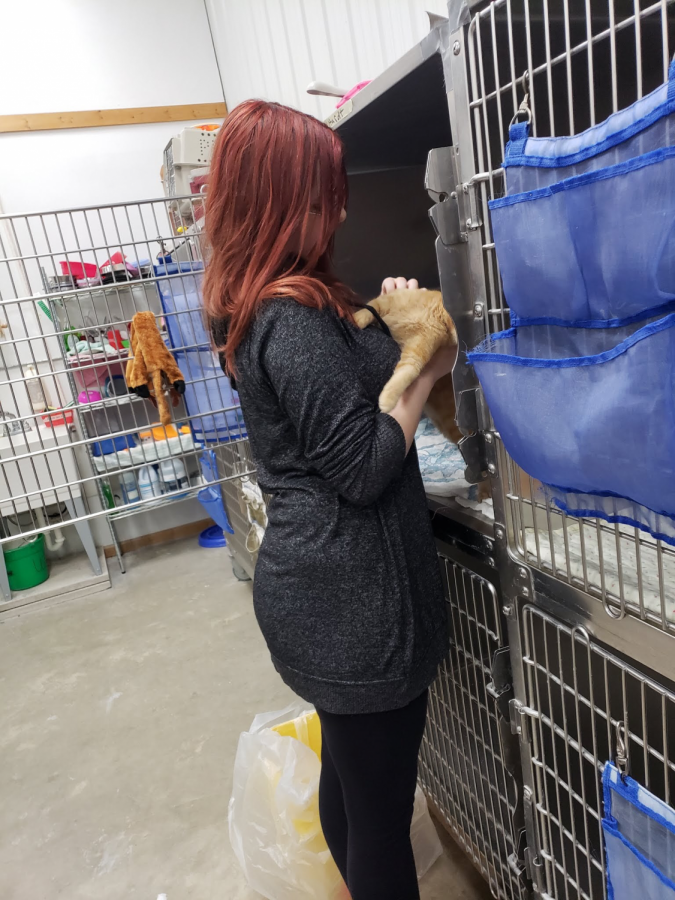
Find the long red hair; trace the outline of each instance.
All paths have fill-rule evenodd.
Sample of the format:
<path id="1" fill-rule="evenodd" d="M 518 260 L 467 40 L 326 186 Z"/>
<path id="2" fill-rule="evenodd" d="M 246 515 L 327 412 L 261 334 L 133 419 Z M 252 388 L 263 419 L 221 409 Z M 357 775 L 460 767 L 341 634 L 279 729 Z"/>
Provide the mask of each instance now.
<path id="1" fill-rule="evenodd" d="M 315 118 L 276 103 L 250 99 L 235 108 L 219 131 L 209 175 L 205 220 L 209 252 L 203 287 L 204 306 L 218 343 L 231 373 L 235 372 L 234 355 L 263 302 L 272 298 L 287 297 L 307 306 L 334 309 L 340 316 L 350 316 L 352 292 L 333 276 L 330 266 L 333 237 L 348 197 L 342 144 L 336 133 Z M 319 240 L 308 258 L 301 258 L 296 248 L 303 245 L 310 218 L 318 219 Z"/>

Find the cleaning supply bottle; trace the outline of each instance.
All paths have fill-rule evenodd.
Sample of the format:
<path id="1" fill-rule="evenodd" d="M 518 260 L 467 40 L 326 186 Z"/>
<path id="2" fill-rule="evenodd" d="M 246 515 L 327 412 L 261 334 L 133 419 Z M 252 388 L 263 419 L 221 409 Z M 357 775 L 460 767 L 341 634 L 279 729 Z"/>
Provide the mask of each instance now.
<path id="1" fill-rule="evenodd" d="M 120 473 L 120 482 L 124 500 L 127 504 L 136 502 L 141 499 L 141 495 L 139 491 L 139 487 L 136 480 L 136 476 L 134 471 L 124 471 Z"/>
<path id="2" fill-rule="evenodd" d="M 32 364 L 27 366 L 24 372 L 26 388 L 30 401 L 32 409 L 34 413 L 40 413 L 45 412 L 50 404 L 49 398 L 39 377 L 36 367 Z"/>
<path id="3" fill-rule="evenodd" d="M 161 495 L 161 487 L 158 474 L 154 466 L 144 466 L 139 470 L 138 477 L 138 483 L 140 498 L 144 500 L 159 496 Z"/>
<path id="4" fill-rule="evenodd" d="M 184 463 L 181 459 L 177 458 L 163 460 L 160 464 L 160 475 L 165 493 L 188 487 L 189 483 Z"/>

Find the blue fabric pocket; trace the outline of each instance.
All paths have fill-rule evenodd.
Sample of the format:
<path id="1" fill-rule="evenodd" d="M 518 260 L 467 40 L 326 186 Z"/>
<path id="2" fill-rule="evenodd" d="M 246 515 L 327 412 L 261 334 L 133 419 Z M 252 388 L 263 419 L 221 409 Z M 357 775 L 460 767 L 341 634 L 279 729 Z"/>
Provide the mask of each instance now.
<path id="1" fill-rule="evenodd" d="M 573 515 L 601 515 L 611 520 L 613 514 L 602 507 L 607 498 L 625 499 L 632 514 L 614 520 L 630 523 L 675 544 L 675 313 L 641 327 L 632 325 L 611 329 L 585 329 L 555 326 L 523 326 L 495 335 L 468 356 L 479 377 L 497 429 L 509 454 L 529 475 L 548 485 L 559 507 Z M 584 496 L 583 502 L 575 503 L 573 498 Z M 598 508 L 589 512 L 590 501 Z"/>
<path id="2" fill-rule="evenodd" d="M 508 196 L 491 202 L 493 235 L 506 298 L 517 320 L 581 322 L 616 320 L 612 324 L 647 315 L 675 300 L 675 147 L 667 147 L 607 168 L 575 176 L 537 190 Z"/>
<path id="3" fill-rule="evenodd" d="M 675 893 L 675 811 L 632 779 L 622 777 L 614 765 L 607 763 L 603 775 L 605 816 L 602 821 L 606 852 L 607 874 L 607 893 L 609 900 L 634 900 L 641 897 L 650 900 L 673 900 Z"/>
<path id="4" fill-rule="evenodd" d="M 668 81 L 646 96 L 583 132 L 572 136 L 540 138 L 529 137 L 529 124 L 520 122 L 510 126 L 504 162 L 507 191 L 509 195 L 538 189 L 576 175 L 617 164 L 675 144 L 675 122 L 671 116 L 675 111 L 675 62 L 670 64 Z"/>

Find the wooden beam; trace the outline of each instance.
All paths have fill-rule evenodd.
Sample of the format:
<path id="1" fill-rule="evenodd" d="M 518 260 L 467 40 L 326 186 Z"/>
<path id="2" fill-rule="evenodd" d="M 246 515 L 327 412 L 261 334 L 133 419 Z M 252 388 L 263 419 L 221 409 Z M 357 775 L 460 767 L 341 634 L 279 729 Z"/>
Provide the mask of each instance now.
<path id="1" fill-rule="evenodd" d="M 198 120 L 220 119 L 227 116 L 227 108 L 224 102 L 165 106 L 83 111 L 0 115 L 0 133 L 27 132 L 64 129 L 187 121 Z"/>
<path id="2" fill-rule="evenodd" d="M 213 524 L 213 520 L 207 518 L 198 521 L 143 535 L 135 538 L 120 541 L 120 547 L 122 554 L 132 552 L 150 546 L 156 546 L 198 535 L 201 531 Z M 113 545 L 107 545 L 102 548 L 106 558 L 112 558 L 117 554 Z"/>

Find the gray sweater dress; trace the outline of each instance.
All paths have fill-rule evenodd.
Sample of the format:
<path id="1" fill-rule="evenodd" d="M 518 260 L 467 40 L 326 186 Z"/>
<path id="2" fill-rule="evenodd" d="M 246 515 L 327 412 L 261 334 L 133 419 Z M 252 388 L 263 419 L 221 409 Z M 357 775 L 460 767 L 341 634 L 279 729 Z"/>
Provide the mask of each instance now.
<path id="1" fill-rule="evenodd" d="M 273 300 L 264 306 L 236 354 L 238 390 L 261 488 L 273 496 L 268 512 L 269 524 L 258 558 L 254 588 L 254 609 L 276 668 L 285 682 L 304 699 L 327 712 L 341 714 L 370 713 L 399 708 L 412 701 L 429 686 L 448 647 L 448 630 L 441 576 L 415 446 L 406 454 L 404 433 L 395 419 L 378 411 L 377 400 L 399 357 L 399 348 L 378 326 L 361 331 L 331 312 L 308 308 L 292 300 Z"/>

